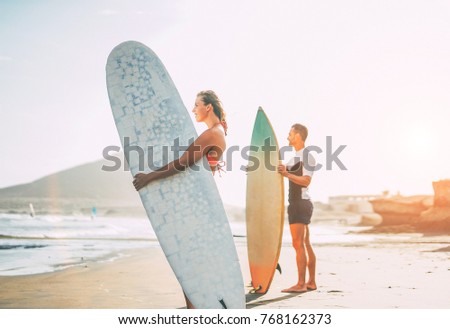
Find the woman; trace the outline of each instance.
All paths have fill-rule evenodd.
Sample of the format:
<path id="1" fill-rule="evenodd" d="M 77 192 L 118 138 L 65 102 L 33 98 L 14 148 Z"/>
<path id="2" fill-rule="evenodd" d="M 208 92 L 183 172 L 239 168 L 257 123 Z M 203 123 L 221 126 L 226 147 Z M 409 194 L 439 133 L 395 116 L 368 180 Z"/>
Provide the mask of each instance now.
<path id="1" fill-rule="evenodd" d="M 227 129 L 224 110 L 220 101 L 216 94 L 212 90 L 202 91 L 198 93 L 195 101 L 195 105 L 192 111 L 194 114 L 197 122 L 203 122 L 207 125 L 208 129 L 201 134 L 187 149 L 180 158 L 173 161 L 155 171 L 146 174 L 142 173 L 137 174 L 134 179 L 133 184 L 138 191 L 148 184 L 156 180 L 168 177 L 186 169 L 201 160 L 203 156 L 206 156 L 213 172 L 221 169 L 219 160 L 226 146 L 225 138 Z M 194 308 L 186 296 L 185 295 L 187 308 Z"/>

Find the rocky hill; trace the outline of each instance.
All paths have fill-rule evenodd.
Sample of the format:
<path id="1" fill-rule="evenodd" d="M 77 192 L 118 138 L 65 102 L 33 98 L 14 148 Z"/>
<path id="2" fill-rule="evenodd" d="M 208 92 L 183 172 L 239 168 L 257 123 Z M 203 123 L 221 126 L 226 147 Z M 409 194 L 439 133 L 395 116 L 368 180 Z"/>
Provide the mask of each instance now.
<path id="1" fill-rule="evenodd" d="M 129 171 L 125 171 L 123 167 L 116 171 L 106 171 L 101 168 L 105 166 L 111 166 L 111 161 L 100 160 L 95 162 L 85 164 L 49 175 L 32 182 L 0 189 L 0 212 L 28 212 L 30 202 L 32 203 L 37 213 L 76 213 L 89 211 L 93 207 L 97 207 L 100 212 L 113 212 L 123 208 L 138 209 L 142 208 L 139 197 L 132 185 L 132 177 Z"/>

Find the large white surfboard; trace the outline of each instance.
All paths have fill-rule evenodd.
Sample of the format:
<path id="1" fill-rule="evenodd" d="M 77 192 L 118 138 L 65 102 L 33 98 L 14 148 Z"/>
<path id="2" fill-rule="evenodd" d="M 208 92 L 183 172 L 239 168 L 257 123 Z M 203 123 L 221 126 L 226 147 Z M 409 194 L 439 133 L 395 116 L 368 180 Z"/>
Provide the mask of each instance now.
<path id="1" fill-rule="evenodd" d="M 139 191 L 142 202 L 161 246 L 176 276 L 188 298 L 196 308 L 245 308 L 245 291 L 238 258 L 231 231 L 221 199 L 206 160 L 196 166 L 167 178 L 153 182 Z M 121 140 L 125 155 L 130 154 L 127 158 L 132 176 L 140 172 L 150 172 L 181 156 L 182 149 L 178 155 L 170 148 L 175 145 L 187 147 L 197 136 L 196 132 L 190 117 L 174 84 L 162 63 L 153 51 L 144 45 L 134 41 L 127 41 L 114 48 L 108 58 L 106 68 L 107 89 L 114 118 Z"/>

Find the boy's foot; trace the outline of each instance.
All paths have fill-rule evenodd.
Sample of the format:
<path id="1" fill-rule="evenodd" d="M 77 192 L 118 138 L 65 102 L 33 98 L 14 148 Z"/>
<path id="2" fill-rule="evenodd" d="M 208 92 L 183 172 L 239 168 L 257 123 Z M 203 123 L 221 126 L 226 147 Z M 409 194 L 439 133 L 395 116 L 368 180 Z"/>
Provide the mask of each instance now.
<path id="1" fill-rule="evenodd" d="M 302 284 L 304 285 L 296 285 L 286 289 L 282 290 L 282 292 L 287 293 L 302 293 L 307 291 L 308 290 L 306 284 Z"/>
<path id="2" fill-rule="evenodd" d="M 310 283 L 305 286 L 307 286 L 307 290 L 311 290 L 310 291 L 318 289 L 317 288 L 317 287 L 315 283 Z"/>

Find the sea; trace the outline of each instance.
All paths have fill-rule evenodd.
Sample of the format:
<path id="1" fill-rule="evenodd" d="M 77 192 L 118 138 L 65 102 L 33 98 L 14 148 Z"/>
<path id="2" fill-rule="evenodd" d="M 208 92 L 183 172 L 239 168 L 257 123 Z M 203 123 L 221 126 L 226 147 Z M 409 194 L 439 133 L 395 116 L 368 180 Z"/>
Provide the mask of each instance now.
<path id="1" fill-rule="evenodd" d="M 81 215 L 66 216 L 60 215 L 38 215 L 33 217 L 27 214 L 0 214 L 0 276 L 6 276 L 27 275 L 57 271 L 74 266 L 84 266 L 89 262 L 109 262 L 126 255 L 128 250 L 143 248 L 160 248 L 157 238 L 147 218 L 103 217 L 93 217 Z M 315 225 L 311 231 L 311 240 L 316 244 L 348 243 L 357 241 L 366 242 L 376 238 L 371 235 L 350 233 L 362 228 L 339 225 Z M 230 224 L 236 245 L 246 245 L 246 230 L 245 223 L 231 221 Z M 282 243 L 289 245 L 291 241 L 288 225 L 286 225 Z"/>

